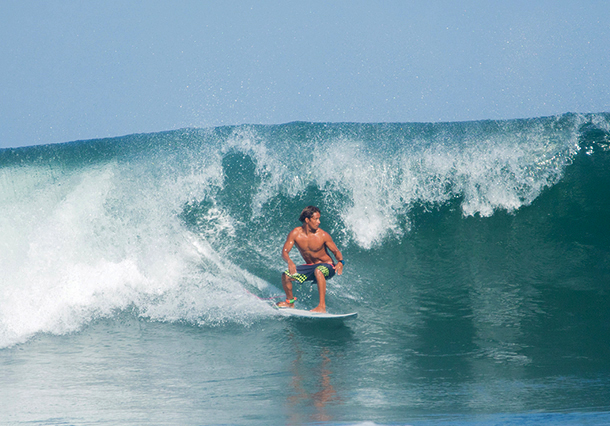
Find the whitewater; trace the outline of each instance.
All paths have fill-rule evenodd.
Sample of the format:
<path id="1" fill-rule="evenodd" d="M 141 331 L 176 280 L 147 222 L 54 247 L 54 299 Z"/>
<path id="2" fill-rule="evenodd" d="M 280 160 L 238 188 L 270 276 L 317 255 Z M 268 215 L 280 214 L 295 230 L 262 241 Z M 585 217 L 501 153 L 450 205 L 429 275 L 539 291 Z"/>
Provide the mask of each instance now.
<path id="1" fill-rule="evenodd" d="M 610 415 L 610 114 L 598 113 L 510 120 L 445 123 L 291 123 L 280 125 L 246 125 L 196 129 L 0 150 L 0 396 L 0 424 L 331 424 L 453 424 L 608 424 Z M 346 259 L 345 274 L 328 282 L 327 306 L 330 312 L 359 312 L 358 318 L 337 328 L 292 321 L 279 316 L 272 304 L 283 297 L 279 276 L 285 267 L 279 253 L 288 232 L 297 225 L 300 211 L 309 204 L 322 209 L 322 228 L 330 233 Z M 312 309 L 318 300 L 315 284 L 296 287 L 299 308 Z"/>

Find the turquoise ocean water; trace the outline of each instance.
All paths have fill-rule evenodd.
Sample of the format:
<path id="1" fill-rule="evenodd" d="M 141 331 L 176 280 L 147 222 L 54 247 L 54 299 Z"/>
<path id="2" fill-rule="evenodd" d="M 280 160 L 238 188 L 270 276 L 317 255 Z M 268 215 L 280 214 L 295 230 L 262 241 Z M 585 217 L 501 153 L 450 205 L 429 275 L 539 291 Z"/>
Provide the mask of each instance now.
<path id="1" fill-rule="evenodd" d="M 595 425 L 610 424 L 610 114 L 567 115 L 519 120 L 424 124 L 297 123 L 181 130 L 0 151 L 0 424 L 242 425 L 325 424 L 402 425 Z M 346 258 L 345 274 L 329 281 L 327 303 L 330 312 L 359 312 L 358 318 L 339 327 L 291 321 L 278 316 L 271 304 L 282 297 L 280 248 L 303 207 L 312 204 L 322 209 L 322 228 L 330 233 Z M 316 286 L 302 285 L 296 291 L 301 309 L 316 306 Z"/>

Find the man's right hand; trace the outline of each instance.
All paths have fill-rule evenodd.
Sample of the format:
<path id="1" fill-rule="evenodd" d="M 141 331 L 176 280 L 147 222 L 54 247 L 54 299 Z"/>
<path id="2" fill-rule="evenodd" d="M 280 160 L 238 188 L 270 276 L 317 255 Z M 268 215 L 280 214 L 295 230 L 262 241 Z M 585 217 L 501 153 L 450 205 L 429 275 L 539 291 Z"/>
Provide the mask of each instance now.
<path id="1" fill-rule="evenodd" d="M 296 265 L 293 263 L 288 265 L 288 268 L 290 275 L 295 275 L 297 272 Z"/>

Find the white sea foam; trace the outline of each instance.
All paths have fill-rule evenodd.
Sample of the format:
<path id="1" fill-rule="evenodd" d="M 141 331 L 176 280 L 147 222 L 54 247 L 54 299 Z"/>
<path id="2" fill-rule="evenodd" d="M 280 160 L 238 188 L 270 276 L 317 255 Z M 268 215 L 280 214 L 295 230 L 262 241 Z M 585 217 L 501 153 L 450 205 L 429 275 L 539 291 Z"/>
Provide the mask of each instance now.
<path id="1" fill-rule="evenodd" d="M 493 132 L 466 126 L 453 133 L 445 131 L 432 137 L 402 141 L 384 140 L 357 140 L 353 138 L 343 138 L 332 140 L 318 146 L 311 162 L 303 165 L 302 174 L 330 193 L 337 191 L 349 194 L 350 203 L 343 208 L 342 219 L 353 238 L 362 248 L 369 248 L 379 243 L 388 235 L 398 235 L 406 229 L 399 229 L 399 217 L 408 217 L 408 211 L 418 203 L 430 206 L 443 204 L 452 199 L 461 198 L 463 215 L 491 216 L 498 209 L 513 211 L 532 202 L 545 188 L 556 183 L 578 149 L 576 129 L 581 122 L 577 120 L 560 132 L 555 130 L 551 124 L 543 125 L 539 123 L 513 128 L 516 124 L 504 123 Z M 301 177 L 299 182 L 308 180 Z"/>
<path id="2" fill-rule="evenodd" d="M 341 140 L 333 143 L 316 153 L 313 161 L 317 171 L 315 178 L 318 186 L 325 188 L 330 192 L 337 191 L 350 194 L 351 204 L 344 209 L 342 218 L 358 244 L 365 248 L 369 248 L 374 244 L 380 241 L 388 232 L 397 230 L 397 215 L 402 209 L 401 193 L 396 188 L 399 179 L 399 175 L 395 165 L 377 157 L 370 156 L 364 149 L 363 145 L 357 141 Z"/>
<path id="3" fill-rule="evenodd" d="M 247 323 L 268 311 L 268 307 L 243 290 L 244 285 L 264 287 L 265 283 L 219 258 L 210 247 L 202 251 L 205 240 L 188 232 L 179 219 L 179 212 L 188 199 L 205 191 L 211 182 L 219 182 L 212 166 L 199 175 L 169 169 L 162 173 L 145 163 L 123 164 L 112 162 L 105 165 L 61 172 L 41 168 L 2 170 L 6 183 L 9 179 L 16 184 L 3 186 L 1 199 L 5 214 L 0 226 L 4 238 L 0 251 L 2 282 L 0 289 L 0 347 L 22 342 L 38 332 L 65 333 L 75 331 L 93 319 L 113 315 L 118 311 L 133 309 L 141 315 L 163 321 L 183 320 L 201 324 L 209 324 L 229 321 Z M 235 304 L 240 306 L 240 315 L 235 314 Z"/>

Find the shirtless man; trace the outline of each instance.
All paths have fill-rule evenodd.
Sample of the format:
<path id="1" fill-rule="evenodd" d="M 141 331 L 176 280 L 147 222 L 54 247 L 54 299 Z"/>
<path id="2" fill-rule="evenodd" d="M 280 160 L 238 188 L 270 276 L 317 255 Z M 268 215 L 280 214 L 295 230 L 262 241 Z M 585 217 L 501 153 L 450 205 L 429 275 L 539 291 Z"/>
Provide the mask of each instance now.
<path id="1" fill-rule="evenodd" d="M 301 283 L 309 280 L 317 282 L 319 294 L 319 305 L 310 311 L 315 312 L 326 312 L 325 298 L 326 290 L 326 280 L 331 278 L 336 273 L 342 275 L 344 263 L 342 255 L 328 233 L 319 228 L 320 222 L 320 210 L 313 206 L 308 206 L 302 212 L 299 218 L 303 225 L 293 229 L 289 234 L 282 250 L 282 258 L 288 263 L 288 270 L 282 274 L 282 285 L 286 295 L 286 301 L 277 303 L 279 307 L 288 308 L 294 308 L 295 297 L 292 292 L 292 280 Z M 290 250 L 296 245 L 306 264 L 296 266 L 289 256 Z M 329 254 L 330 249 L 338 263 L 334 264 Z"/>

